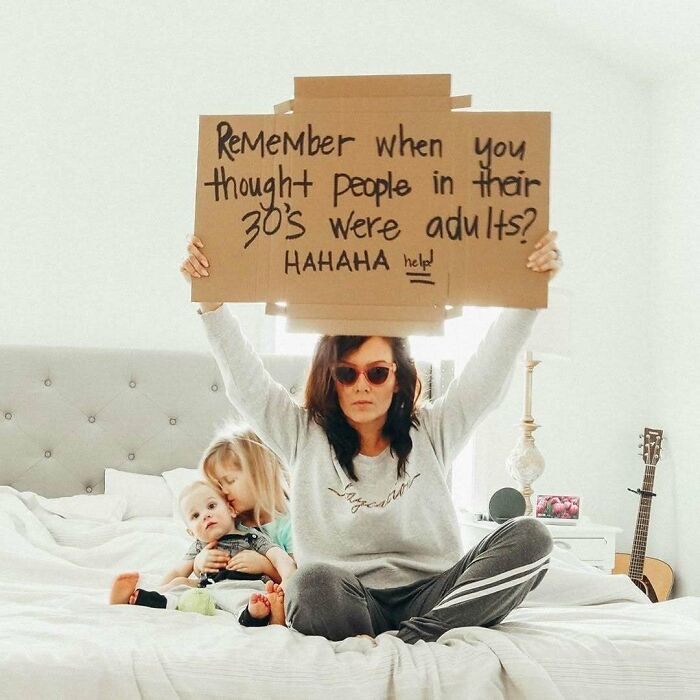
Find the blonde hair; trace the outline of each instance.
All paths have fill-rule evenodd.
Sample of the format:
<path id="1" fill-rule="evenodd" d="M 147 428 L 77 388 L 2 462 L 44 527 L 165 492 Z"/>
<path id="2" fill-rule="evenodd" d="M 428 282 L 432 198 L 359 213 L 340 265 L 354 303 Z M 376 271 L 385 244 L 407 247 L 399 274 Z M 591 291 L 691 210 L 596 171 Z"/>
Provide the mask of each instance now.
<path id="1" fill-rule="evenodd" d="M 201 480 L 196 480 L 184 487 L 181 491 L 178 498 L 178 505 L 182 508 L 182 503 L 185 498 L 195 491 L 203 487 L 210 489 L 221 498 L 221 494 L 210 482 Z"/>
<path id="2" fill-rule="evenodd" d="M 223 491 L 214 471 L 218 465 L 228 465 L 233 461 L 250 479 L 255 504 L 252 515 L 254 523 L 259 527 L 261 515 L 266 514 L 273 520 L 287 513 L 289 488 L 286 471 L 273 451 L 263 443 L 259 437 L 250 429 L 242 426 L 229 426 L 218 433 L 205 451 L 200 464 L 200 468 L 207 480 L 216 486 L 219 491 Z"/>

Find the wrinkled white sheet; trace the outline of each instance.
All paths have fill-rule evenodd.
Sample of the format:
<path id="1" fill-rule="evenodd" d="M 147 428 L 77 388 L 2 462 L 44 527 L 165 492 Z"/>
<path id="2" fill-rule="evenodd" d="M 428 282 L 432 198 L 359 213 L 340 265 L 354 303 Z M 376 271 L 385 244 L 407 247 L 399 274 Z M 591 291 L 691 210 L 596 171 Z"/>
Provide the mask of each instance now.
<path id="1" fill-rule="evenodd" d="M 116 572 L 139 569 L 144 587 L 156 587 L 163 572 L 180 558 L 189 541 L 170 518 L 101 523 L 62 518 L 45 510 L 36 496 L 0 486 L 0 673 L 2 698 L 187 698 L 252 697 L 309 698 L 541 698 L 700 698 L 700 598 L 686 598 L 652 606 L 626 578 L 607 576 L 558 551 L 541 586 L 528 597 L 525 604 L 494 629 L 460 628 L 447 633 L 436 643 L 407 646 L 388 633 L 373 641 L 355 638 L 336 643 L 276 626 L 259 629 L 242 629 L 233 615 L 220 610 L 214 617 L 129 606 L 107 606 L 107 591 Z"/>

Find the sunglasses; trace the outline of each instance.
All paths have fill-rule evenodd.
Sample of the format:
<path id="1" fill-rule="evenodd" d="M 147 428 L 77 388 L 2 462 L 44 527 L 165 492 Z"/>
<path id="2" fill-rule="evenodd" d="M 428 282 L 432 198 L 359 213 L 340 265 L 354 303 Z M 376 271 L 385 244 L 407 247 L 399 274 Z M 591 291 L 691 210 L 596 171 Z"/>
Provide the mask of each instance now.
<path id="1" fill-rule="evenodd" d="M 341 384 L 345 386 L 353 386 L 359 378 L 360 375 L 364 375 L 368 382 L 373 385 L 378 386 L 384 384 L 387 380 L 392 372 L 396 371 L 397 367 L 396 363 L 385 363 L 379 362 L 363 368 L 359 368 L 351 364 L 345 363 L 338 364 L 333 367 L 331 372 L 334 379 Z"/>

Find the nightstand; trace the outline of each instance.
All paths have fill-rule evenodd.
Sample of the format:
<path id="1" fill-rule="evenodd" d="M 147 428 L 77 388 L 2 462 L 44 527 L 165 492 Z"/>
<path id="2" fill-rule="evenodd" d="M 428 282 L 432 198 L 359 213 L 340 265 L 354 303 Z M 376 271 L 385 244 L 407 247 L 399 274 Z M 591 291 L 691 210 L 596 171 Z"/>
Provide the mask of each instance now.
<path id="1" fill-rule="evenodd" d="M 622 532 L 621 528 L 597 524 L 586 520 L 582 520 L 574 525 L 552 524 L 541 518 L 540 522 L 547 526 L 553 538 L 554 545 L 572 553 L 582 561 L 611 574 L 614 567 L 616 547 L 616 536 Z M 473 515 L 465 512 L 458 512 L 464 546 L 467 550 L 474 546 L 490 532 L 499 527 L 497 523 L 490 521 L 473 520 Z"/>

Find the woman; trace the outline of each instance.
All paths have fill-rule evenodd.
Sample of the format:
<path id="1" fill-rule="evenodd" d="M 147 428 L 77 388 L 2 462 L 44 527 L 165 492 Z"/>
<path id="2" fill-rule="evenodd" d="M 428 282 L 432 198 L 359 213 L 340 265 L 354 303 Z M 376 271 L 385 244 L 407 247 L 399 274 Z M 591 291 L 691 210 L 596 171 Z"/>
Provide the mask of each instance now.
<path id="1" fill-rule="evenodd" d="M 437 401 L 416 407 L 418 377 L 403 338 L 326 336 L 319 341 L 311 364 L 304 407 L 299 407 L 269 375 L 223 304 L 201 303 L 199 311 L 232 404 L 258 434 L 290 467 L 292 524 L 298 570 L 285 586 L 286 616 L 290 628 L 336 640 L 360 634 L 373 636 L 394 628 L 404 642 L 433 641 L 453 627 L 497 624 L 540 582 L 547 570 L 552 543 L 545 526 L 531 518 L 515 518 L 489 535 L 462 557 L 459 529 L 447 480 L 453 459 L 459 454 L 476 424 L 497 403 L 537 314 L 534 310 L 504 309 L 462 372 Z M 538 243 L 527 265 L 534 273 L 555 275 L 562 266 L 554 232 L 548 232 Z M 187 278 L 208 275 L 202 241 L 193 236 L 181 270 Z"/>

